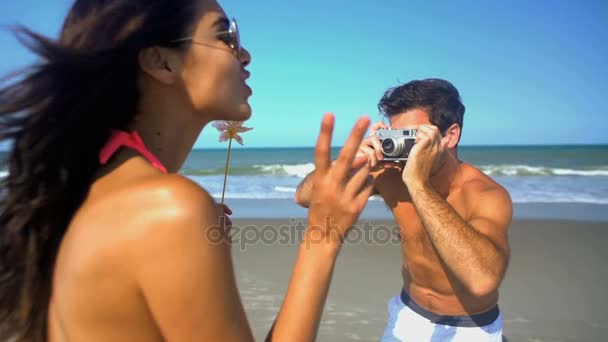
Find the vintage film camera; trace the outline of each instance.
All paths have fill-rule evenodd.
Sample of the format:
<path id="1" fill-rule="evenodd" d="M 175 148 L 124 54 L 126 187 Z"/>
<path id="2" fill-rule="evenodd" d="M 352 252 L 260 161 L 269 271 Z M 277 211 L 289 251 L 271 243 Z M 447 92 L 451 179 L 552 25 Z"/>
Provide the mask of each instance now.
<path id="1" fill-rule="evenodd" d="M 384 161 L 407 161 L 411 149 L 415 143 L 417 129 L 381 129 L 376 132 L 376 136 L 378 137 L 381 143 L 383 156 L 384 156 Z"/>

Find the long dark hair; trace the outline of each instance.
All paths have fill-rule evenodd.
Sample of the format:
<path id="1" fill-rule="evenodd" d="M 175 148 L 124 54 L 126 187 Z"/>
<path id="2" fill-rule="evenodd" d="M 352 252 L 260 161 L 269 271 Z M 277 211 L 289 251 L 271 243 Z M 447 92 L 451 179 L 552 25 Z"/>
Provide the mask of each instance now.
<path id="1" fill-rule="evenodd" d="M 139 99 L 137 78 L 139 73 L 138 54 L 142 49 L 156 45 L 179 48 L 168 42 L 191 34 L 195 20 L 196 0 L 76 0 L 65 21 L 58 41 L 44 37 L 22 26 L 11 29 L 17 39 L 40 58 L 40 62 L 0 80 L 0 140 L 10 143 L 10 153 L 4 163 L 9 174 L 1 180 L 0 197 L 0 340 L 45 341 L 48 305 L 51 293 L 53 269 L 60 242 L 74 214 L 86 196 L 98 166 L 98 152 L 109 136 L 110 128 L 126 129 L 136 113 Z"/>

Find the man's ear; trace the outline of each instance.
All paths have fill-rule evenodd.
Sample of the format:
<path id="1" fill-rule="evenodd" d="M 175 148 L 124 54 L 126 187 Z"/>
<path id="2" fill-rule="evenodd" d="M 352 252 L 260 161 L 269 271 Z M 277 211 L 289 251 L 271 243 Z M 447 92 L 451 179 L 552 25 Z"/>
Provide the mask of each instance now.
<path id="1" fill-rule="evenodd" d="M 461 133 L 461 129 L 459 124 L 455 123 L 454 123 L 446 130 L 443 138 L 442 139 L 445 143 L 445 147 L 448 148 L 455 148 L 459 141 Z"/>
<path id="2" fill-rule="evenodd" d="M 174 83 L 177 76 L 177 60 L 174 52 L 164 48 L 154 46 L 152 47 L 141 50 L 138 55 L 138 60 L 141 70 L 149 76 L 165 84 L 170 84 Z"/>

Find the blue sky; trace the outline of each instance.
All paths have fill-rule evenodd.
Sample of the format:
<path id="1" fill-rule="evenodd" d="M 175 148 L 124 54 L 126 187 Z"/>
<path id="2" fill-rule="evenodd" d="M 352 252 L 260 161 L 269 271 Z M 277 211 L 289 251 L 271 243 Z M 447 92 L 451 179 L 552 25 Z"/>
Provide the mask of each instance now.
<path id="1" fill-rule="evenodd" d="M 375 121 L 379 120 L 377 102 L 386 89 L 410 80 L 437 77 L 448 79 L 460 90 L 466 108 L 462 145 L 543 144 L 587 144 L 608 143 L 608 112 L 605 105 L 608 90 L 608 1 L 572 1 L 498 1 L 312 0 L 300 1 L 266 0 L 251 1 L 227 0 L 220 2 L 228 13 L 239 21 L 243 43 L 253 56 L 249 83 L 255 92 L 251 100 L 254 113 L 247 125 L 256 128 L 244 136 L 247 147 L 314 146 L 322 113 L 332 111 L 338 116 L 334 145 L 341 145 L 357 117 L 366 113 Z M 0 24 L 22 23 L 55 38 L 71 1 L 19 0 L 5 3 L 0 14 Z M 32 56 L 6 32 L 0 32 L 0 75 L 32 61 Z M 218 148 L 217 134 L 209 125 L 195 147 Z"/>

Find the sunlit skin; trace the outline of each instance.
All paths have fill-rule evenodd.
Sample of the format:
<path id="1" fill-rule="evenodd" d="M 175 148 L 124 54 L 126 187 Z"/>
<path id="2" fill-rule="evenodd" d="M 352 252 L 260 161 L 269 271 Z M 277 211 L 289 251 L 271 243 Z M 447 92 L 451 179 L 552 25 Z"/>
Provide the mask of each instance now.
<path id="1" fill-rule="evenodd" d="M 166 166 L 170 173 L 165 175 L 131 149 L 121 149 L 107 165 L 101 166 L 85 201 L 75 214 L 61 243 L 54 270 L 48 321 L 48 341 L 253 341 L 252 333 L 237 290 L 229 243 L 217 243 L 208 238 L 210 232 L 215 232 L 230 210 L 219 206 L 204 188 L 177 173 L 204 126 L 214 120 L 247 120 L 252 113 L 248 101 L 251 91 L 246 83 L 251 55 L 243 48 L 238 59 L 227 44 L 213 35 L 227 29 L 227 16 L 216 1 L 200 0 L 194 35 L 200 43 L 192 44 L 184 51 L 153 47 L 140 52 L 139 84 L 141 96 L 138 113 L 130 128 L 138 132 L 152 153 Z M 350 177 L 348 171 L 369 124 L 369 119 L 359 120 L 343 150 L 340 163 L 330 167 L 329 156 L 334 120 L 330 114 L 324 117 L 316 153 L 316 166 L 321 171 L 316 180 L 327 191 L 315 193 L 308 223 L 320 235 L 338 234 L 334 238 L 310 241 L 309 231 L 303 238 L 309 248 L 301 248 L 284 302 L 274 325 L 273 340 L 313 340 L 316 334 L 333 269 L 343 236 L 360 214 L 372 190 L 372 184 L 367 184 L 368 171 L 362 171 L 358 177 Z M 331 215 L 336 230 L 329 232 L 324 219 Z M 346 184 L 337 189 L 333 184 Z"/>
<path id="2" fill-rule="evenodd" d="M 403 286 L 421 307 L 441 315 L 463 315 L 481 313 L 494 307 L 498 300 L 498 288 L 506 270 L 509 256 L 507 233 L 512 214 L 511 200 L 506 190 L 476 168 L 458 159 L 457 146 L 461 131 L 458 124 L 451 125 L 443 135 L 430 123 L 428 115 L 424 108 L 416 108 L 390 117 L 390 128 L 418 128 L 416 143 L 406 164 L 381 161 L 382 157 L 380 142 L 374 135 L 375 130 L 389 127 L 381 123 L 374 124 L 370 135 L 360 147 L 359 155 L 369 157 L 375 184 L 375 192 L 382 197 L 391 210 L 394 218 L 400 228 L 403 262 L 402 274 Z M 306 207 L 308 193 L 311 189 L 307 178 L 298 188 L 295 201 Z"/>
<path id="3" fill-rule="evenodd" d="M 176 320 L 185 313 L 173 312 L 181 303 L 167 303 L 159 312 L 149 301 L 154 298 L 154 291 L 160 291 L 166 282 L 181 281 L 178 275 L 164 279 L 145 264 L 156 264 L 161 271 L 164 260 L 171 260 L 175 267 L 180 261 L 169 255 L 160 242 L 173 247 L 183 242 L 173 233 L 180 224 L 174 220 L 197 221 L 218 223 L 223 211 L 207 193 L 195 184 L 175 174 L 162 175 L 132 149 L 121 149 L 109 164 L 101 167 L 86 200 L 75 216 L 62 242 L 55 268 L 53 291 L 49 313 L 49 340 L 54 341 L 76 340 L 99 341 L 160 341 L 164 339 L 163 328 L 156 321 L 174 314 Z M 215 119 L 244 120 L 250 117 L 251 109 L 247 101 L 252 92 L 245 82 L 249 75 L 245 68 L 252 58 L 246 50 L 242 51 L 240 60 L 236 59 L 229 46 L 217 38 L 205 38 L 207 46 L 193 45 L 183 52 L 157 47 L 140 52 L 140 110 L 130 128 L 138 132 L 152 153 L 172 172 L 178 171 L 204 126 Z M 194 36 L 208 36 L 227 29 L 227 16 L 215 1 L 201 1 Z M 216 253 L 225 253 L 217 248 L 184 253 L 183 258 L 208 258 Z M 235 304 L 228 314 L 234 315 L 236 324 L 245 325 L 246 319 L 239 305 Z M 142 290 L 140 282 L 154 278 L 158 286 Z M 223 282 L 233 285 L 232 274 L 223 274 Z M 168 321 L 167 325 L 181 326 L 187 334 L 188 327 L 183 323 Z M 229 260 L 216 257 L 218 263 L 230 269 Z M 199 234 L 194 230 L 188 231 L 188 225 L 182 225 L 185 234 Z M 186 244 L 180 250 L 189 251 Z M 214 308 L 210 302 L 209 313 Z"/>

